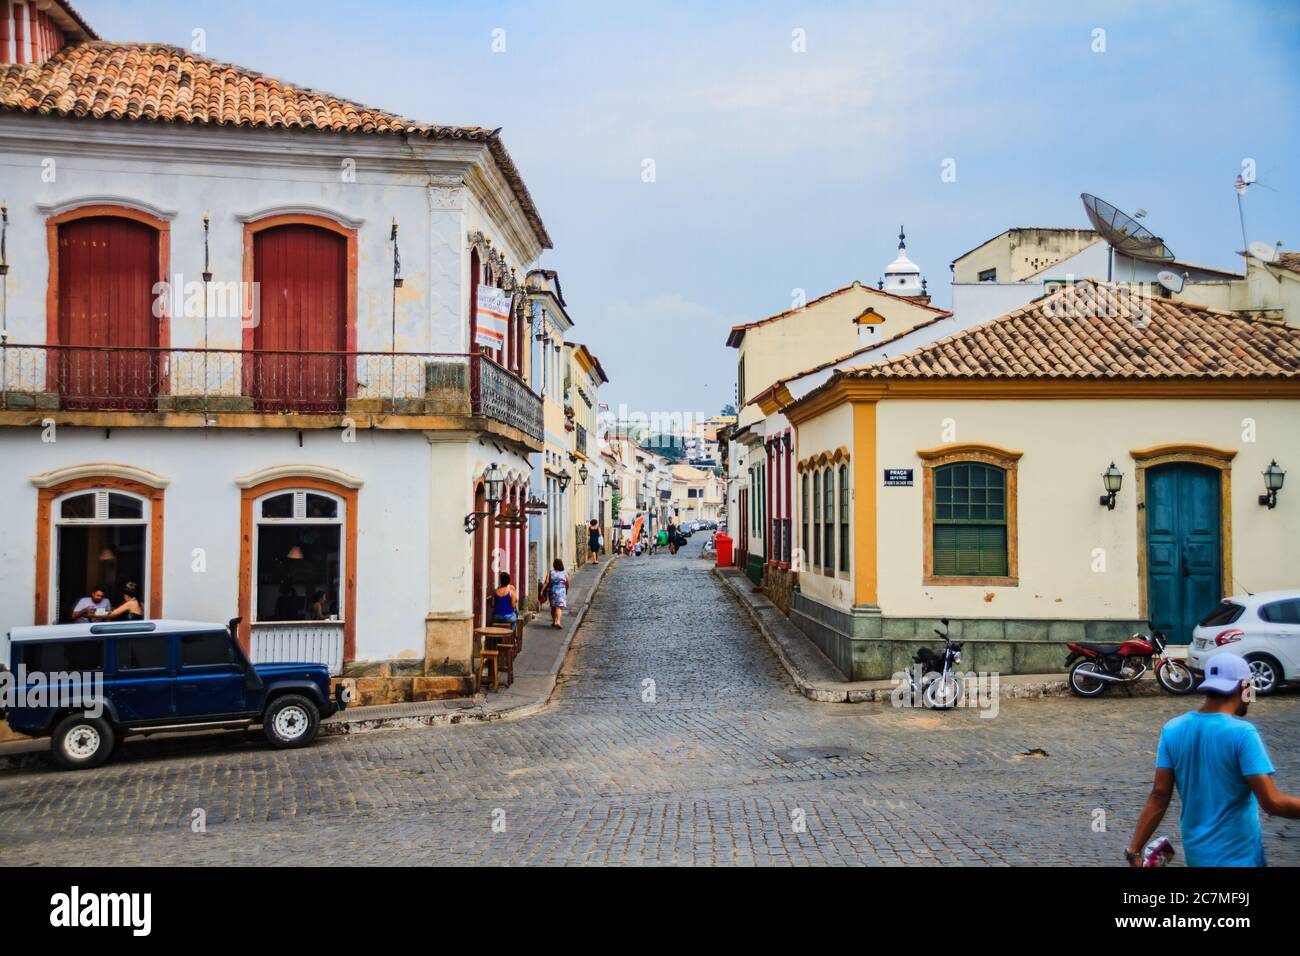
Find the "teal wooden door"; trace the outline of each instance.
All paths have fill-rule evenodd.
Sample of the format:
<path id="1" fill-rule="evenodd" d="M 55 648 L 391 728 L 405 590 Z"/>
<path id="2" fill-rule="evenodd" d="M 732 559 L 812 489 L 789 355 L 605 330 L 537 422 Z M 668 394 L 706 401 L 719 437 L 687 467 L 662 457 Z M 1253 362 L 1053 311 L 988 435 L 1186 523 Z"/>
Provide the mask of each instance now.
<path id="1" fill-rule="evenodd" d="M 1222 597 L 1220 476 L 1216 470 L 1201 465 L 1176 463 L 1147 469 L 1145 490 L 1148 615 L 1155 629 L 1163 631 L 1173 643 L 1189 644 L 1194 626 Z"/>

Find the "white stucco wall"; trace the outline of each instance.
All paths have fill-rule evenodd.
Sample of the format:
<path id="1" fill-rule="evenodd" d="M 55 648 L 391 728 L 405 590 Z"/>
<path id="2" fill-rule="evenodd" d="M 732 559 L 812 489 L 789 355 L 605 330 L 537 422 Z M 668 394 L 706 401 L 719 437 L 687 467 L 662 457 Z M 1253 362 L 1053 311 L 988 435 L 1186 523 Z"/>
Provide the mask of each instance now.
<path id="1" fill-rule="evenodd" d="M 358 236 L 357 348 L 362 351 L 388 351 L 394 344 L 392 220 L 397 219 L 404 286 L 396 294 L 396 350 L 401 351 L 468 352 L 469 234 L 482 230 L 521 278 L 540 250 L 535 240 L 510 227 L 519 212 L 509 194 L 491 177 L 495 170 L 481 145 L 457 142 L 405 144 L 397 138 L 280 131 L 252 131 L 7 117 L 0 131 L 0 168 L 5 169 L 4 196 L 10 208 L 7 324 L 10 342 L 44 343 L 48 270 L 45 219 L 53 212 L 89 202 L 132 204 L 170 221 L 171 281 L 200 282 L 204 264 L 202 216 L 210 214 L 209 259 L 214 283 L 237 282 L 243 278 L 243 225 L 246 218 L 272 212 L 314 212 L 356 227 Z M 206 320 L 210 348 L 240 348 L 242 320 L 235 310 Z M 177 349 L 202 345 L 204 318 L 174 315 L 170 342 Z"/>
<path id="2" fill-rule="evenodd" d="M 1300 403 L 1292 401 L 1129 400 L 1014 402 L 1010 401 L 886 401 L 878 404 L 878 468 L 915 468 L 914 487 L 882 487 L 876 474 L 880 604 L 886 616 L 952 616 L 1075 619 L 1123 618 L 1137 616 L 1139 587 L 1135 463 L 1129 451 L 1169 443 L 1196 443 L 1238 451 L 1231 467 L 1231 505 L 1234 582 L 1224 582 L 1225 593 L 1300 587 L 1295 565 L 1300 529 L 1300 493 L 1284 488 L 1273 511 L 1258 505 L 1263 471 L 1274 458 L 1295 475 L 1293 463 L 1300 463 Z M 1019 587 L 923 587 L 923 494 L 920 449 L 942 446 L 950 441 L 988 443 L 1024 452 L 1018 466 Z M 1126 476 L 1114 512 L 1098 505 L 1103 486 L 1099 476 L 1113 459 Z M 1105 549 L 1106 572 L 1093 572 L 1094 548 Z M 1255 442 L 1242 440 L 1245 419 L 1254 419 Z M 955 422 L 956 436 L 943 435 L 944 419 Z M 801 454 L 808 453 L 807 439 L 801 436 Z"/>
<path id="3" fill-rule="evenodd" d="M 42 442 L 40 428 L 0 430 L 0 493 L 6 503 L 0 514 L 0 607 L 5 609 L 0 629 L 33 622 L 35 576 L 37 490 L 30 477 L 55 469 L 97 461 L 140 466 L 171 480 L 165 491 L 163 602 L 166 617 L 224 622 L 237 615 L 240 542 L 240 476 L 277 464 L 313 464 L 341 470 L 365 482 L 358 491 L 357 592 L 357 659 L 390 659 L 407 650 L 423 655 L 425 613 L 455 599 L 454 575 L 447 573 L 468 564 L 456 559 L 431 569 L 431 540 L 458 556 L 469 542 L 460 525 L 468 506 L 464 494 L 469 482 L 462 466 L 454 483 L 459 497 L 444 500 L 434 480 L 429 441 L 420 433 L 359 431 L 354 443 L 343 442 L 338 431 L 303 431 L 303 448 L 294 430 L 114 429 L 107 440 L 103 429 L 60 427 L 53 443 Z M 206 572 L 192 570 L 194 548 L 205 551 Z M 434 524 L 434 507 L 445 501 Z"/>
<path id="4" fill-rule="evenodd" d="M 847 448 L 849 453 L 850 497 L 850 524 L 856 526 L 858 490 L 853 485 L 854 452 L 853 406 L 845 402 L 797 428 L 797 461 L 801 462 L 823 453 L 833 454 L 839 447 Z M 833 606 L 848 609 L 854 604 L 853 555 L 850 551 L 850 570 L 848 574 L 838 571 L 838 563 L 834 575 L 829 576 L 811 566 L 813 550 L 811 543 L 803 538 L 803 490 L 805 472 L 795 476 L 794 525 L 795 544 L 802 552 L 802 563 L 799 584 L 804 595 Z M 839 534 L 837 514 L 836 545 L 838 551 Z M 810 535 L 812 531 L 812 514 L 810 510 Z M 810 494 L 813 483 L 809 477 Z"/>

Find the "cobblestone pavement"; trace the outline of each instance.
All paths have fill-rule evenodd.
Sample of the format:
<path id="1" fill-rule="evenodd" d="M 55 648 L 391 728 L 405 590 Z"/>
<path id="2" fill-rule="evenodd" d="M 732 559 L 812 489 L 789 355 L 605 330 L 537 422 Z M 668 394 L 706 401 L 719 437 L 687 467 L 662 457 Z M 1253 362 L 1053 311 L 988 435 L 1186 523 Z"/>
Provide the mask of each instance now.
<path id="1" fill-rule="evenodd" d="M 244 735 L 127 747 L 115 761 L 94 771 L 73 774 L 45 768 L 0 772 L 0 864 L 424 864 L 545 863 L 568 864 L 1114 864 L 1149 787 L 1157 729 L 1196 700 L 1163 697 L 1003 702 L 997 717 L 985 720 L 972 710 L 937 713 L 871 705 L 816 704 L 795 693 L 775 659 L 696 555 L 699 541 L 682 554 L 625 558 L 610 571 L 579 632 L 551 707 L 534 718 L 514 722 L 386 731 L 324 739 L 305 751 L 277 752 Z M 1300 727 L 1300 696 L 1282 695 L 1252 708 L 1287 789 L 1300 789 L 1300 760 L 1292 744 Z M 1300 864 L 1300 824 L 1265 819 L 1266 849 L 1274 864 Z M 1106 832 L 1093 830 L 1096 810 L 1106 811 Z M 1177 835 L 1176 804 L 1162 831 Z M 200 810 L 207 832 L 193 832 Z"/>

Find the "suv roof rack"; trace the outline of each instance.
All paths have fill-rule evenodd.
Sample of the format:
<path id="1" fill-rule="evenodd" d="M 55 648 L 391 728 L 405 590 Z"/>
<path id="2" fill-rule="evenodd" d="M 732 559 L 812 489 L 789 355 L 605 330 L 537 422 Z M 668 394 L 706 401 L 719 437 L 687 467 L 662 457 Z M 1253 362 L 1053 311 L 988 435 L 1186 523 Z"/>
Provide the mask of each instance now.
<path id="1" fill-rule="evenodd" d="M 138 633 L 153 632 L 157 625 L 153 622 L 122 622 L 118 623 L 92 624 L 89 630 L 91 634 Z"/>

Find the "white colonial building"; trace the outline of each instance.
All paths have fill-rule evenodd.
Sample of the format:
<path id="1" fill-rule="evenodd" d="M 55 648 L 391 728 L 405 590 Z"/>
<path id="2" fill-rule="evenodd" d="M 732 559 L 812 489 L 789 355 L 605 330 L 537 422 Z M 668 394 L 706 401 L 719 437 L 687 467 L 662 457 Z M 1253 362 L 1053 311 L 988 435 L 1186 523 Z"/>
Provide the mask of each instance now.
<path id="1" fill-rule="evenodd" d="M 78 599 L 102 583 L 116 604 L 128 581 L 138 583 L 146 616 L 241 621 L 240 634 L 254 659 L 316 659 L 361 678 L 362 700 L 392 700 L 459 692 L 469 673 L 473 627 L 482 622 L 494 572 L 510 568 L 527 588 L 529 456 L 543 450 L 542 404 L 534 390 L 522 279 L 550 240 L 517 169 L 492 129 L 423 124 L 165 45 L 100 43 L 65 3 L 45 7 L 64 29 L 43 31 L 41 47 L 0 42 L 0 200 L 8 204 L 0 312 L 0 601 L 7 625 L 61 622 Z"/>

